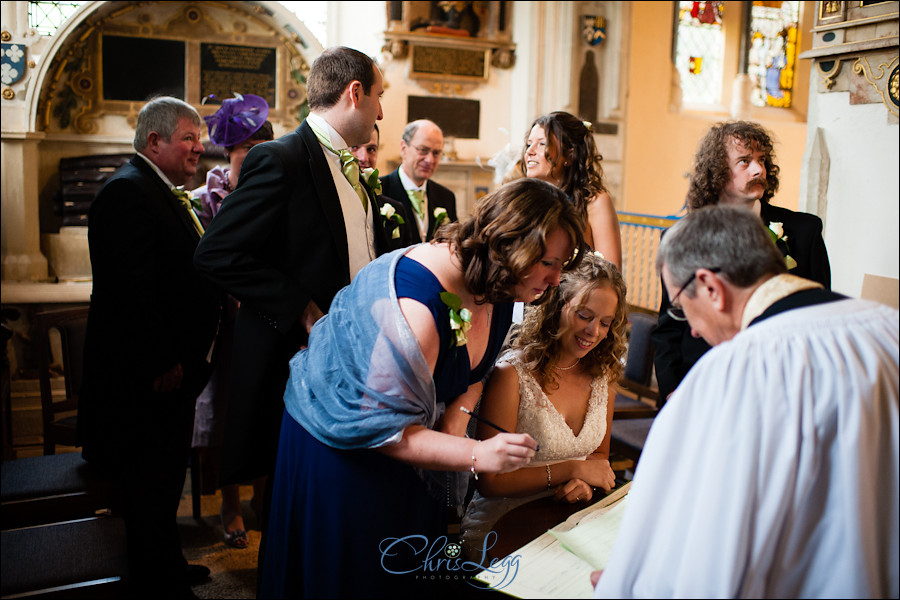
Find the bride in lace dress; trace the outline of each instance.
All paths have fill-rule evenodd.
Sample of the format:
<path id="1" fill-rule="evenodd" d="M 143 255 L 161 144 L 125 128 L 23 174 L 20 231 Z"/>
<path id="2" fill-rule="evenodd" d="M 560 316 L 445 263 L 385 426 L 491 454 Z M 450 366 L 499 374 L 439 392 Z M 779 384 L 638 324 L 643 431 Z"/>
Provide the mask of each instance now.
<path id="1" fill-rule="evenodd" d="M 610 431 L 615 393 L 615 384 L 621 372 L 626 322 L 625 283 L 614 264 L 591 252 L 582 261 L 577 269 L 564 275 L 558 288 L 547 291 L 555 296 L 528 311 L 510 350 L 500 358 L 482 399 L 478 414 L 509 431 L 528 433 L 538 441 L 540 447 L 529 467 L 502 474 L 481 474 L 477 481 L 477 490 L 468 506 L 461 525 L 461 541 L 467 555 L 474 558 L 482 555 L 485 537 L 499 518 L 516 507 L 535 499 L 551 495 L 559 502 L 589 502 L 598 488 L 608 492 L 615 484 L 615 476 L 609 462 Z M 498 434 L 494 429 L 479 424 L 475 434 L 479 440 Z"/>

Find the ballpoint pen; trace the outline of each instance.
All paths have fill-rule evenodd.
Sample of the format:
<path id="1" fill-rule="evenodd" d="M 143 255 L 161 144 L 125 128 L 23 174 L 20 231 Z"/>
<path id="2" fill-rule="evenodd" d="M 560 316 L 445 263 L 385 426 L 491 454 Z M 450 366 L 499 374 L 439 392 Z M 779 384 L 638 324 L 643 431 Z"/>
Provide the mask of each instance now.
<path id="1" fill-rule="evenodd" d="M 463 412 L 467 414 L 471 417 L 497 430 L 502 433 L 511 433 L 505 429 L 482 417 L 461 406 L 460 409 Z M 535 451 L 539 451 L 540 448 L 539 443 Z"/>

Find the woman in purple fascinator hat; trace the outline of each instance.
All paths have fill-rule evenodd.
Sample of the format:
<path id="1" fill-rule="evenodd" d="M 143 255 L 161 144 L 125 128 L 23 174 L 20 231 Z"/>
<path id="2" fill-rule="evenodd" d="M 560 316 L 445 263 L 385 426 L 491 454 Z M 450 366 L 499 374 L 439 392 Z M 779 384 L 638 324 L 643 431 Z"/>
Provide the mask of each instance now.
<path id="1" fill-rule="evenodd" d="M 210 142 L 224 148 L 229 165 L 224 167 L 216 166 L 208 172 L 206 185 L 194 190 L 192 195 L 199 198 L 200 202 L 199 218 L 205 229 L 216 214 L 225 196 L 236 187 L 241 166 L 248 151 L 257 144 L 274 139 L 273 128 L 268 119 L 269 107 L 265 99 L 257 95 L 236 93 L 234 98 L 224 100 L 218 111 L 212 115 L 204 117 L 208 127 Z M 216 99 L 214 95 L 207 98 Z"/>
<path id="2" fill-rule="evenodd" d="M 225 197 L 236 188 L 243 160 L 253 146 L 274 139 L 273 128 L 268 120 L 269 106 L 263 98 L 250 94 L 235 94 L 235 98 L 225 99 L 218 111 L 212 115 L 205 117 L 211 142 L 224 148 L 229 164 L 225 166 L 216 166 L 207 173 L 206 185 L 194 190 L 192 195 L 199 199 L 200 209 L 197 216 L 206 228 L 218 211 Z M 224 423 L 227 404 L 228 375 L 230 371 L 235 321 L 239 303 L 229 295 L 216 340 L 216 358 L 210 381 L 197 399 L 192 446 L 200 451 L 204 462 L 212 471 L 212 480 L 217 481 L 224 438 Z M 225 543 L 241 550 L 249 545 L 242 514 L 239 485 L 223 485 L 221 515 Z M 261 508 L 265 482 L 265 477 L 253 481 L 254 495 L 250 505 L 258 512 Z"/>

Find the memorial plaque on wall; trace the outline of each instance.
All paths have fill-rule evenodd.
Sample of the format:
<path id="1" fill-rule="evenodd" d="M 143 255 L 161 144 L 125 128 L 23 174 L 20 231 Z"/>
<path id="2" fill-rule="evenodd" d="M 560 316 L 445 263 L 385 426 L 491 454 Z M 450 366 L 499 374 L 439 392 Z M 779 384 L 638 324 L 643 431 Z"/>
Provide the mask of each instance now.
<path id="1" fill-rule="evenodd" d="M 225 99 L 233 97 L 235 92 L 242 94 L 249 93 L 264 97 L 271 108 L 275 106 L 276 95 L 276 48 L 219 44 L 201 43 L 201 99 L 211 94 L 216 96 L 218 103 Z"/>
<path id="2" fill-rule="evenodd" d="M 486 50 L 476 50 L 456 48 L 433 47 L 418 45 L 413 45 L 410 72 L 411 76 L 425 76 L 450 77 L 465 80 L 486 80 L 489 74 L 488 69 L 489 63 Z"/>
<path id="3" fill-rule="evenodd" d="M 185 100 L 185 42 L 177 41 L 105 35 L 102 38 L 102 47 L 103 99 L 108 100 L 145 101 L 157 95 L 169 95 Z"/>
<path id="4" fill-rule="evenodd" d="M 479 138 L 480 104 L 477 100 L 451 98 L 408 96 L 408 121 L 420 119 L 428 119 L 436 123 L 442 130 L 445 137 L 451 136 L 459 138 L 466 138 L 475 139 Z"/>

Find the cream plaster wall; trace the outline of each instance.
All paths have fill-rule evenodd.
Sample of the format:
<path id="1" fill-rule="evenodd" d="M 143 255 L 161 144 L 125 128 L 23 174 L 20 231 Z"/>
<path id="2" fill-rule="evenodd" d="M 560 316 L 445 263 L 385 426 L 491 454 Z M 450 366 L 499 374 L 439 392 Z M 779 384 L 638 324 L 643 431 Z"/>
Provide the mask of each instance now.
<path id="1" fill-rule="evenodd" d="M 810 122 L 821 130 L 830 156 L 830 171 L 828 180 L 825 240 L 831 264 L 833 290 L 852 296 L 859 296 L 865 273 L 900 279 L 900 236 L 898 230 L 900 215 L 897 192 L 900 181 L 900 126 L 887 123 L 887 109 L 882 103 L 850 105 L 848 91 L 821 94 L 813 94 L 810 105 Z"/>

